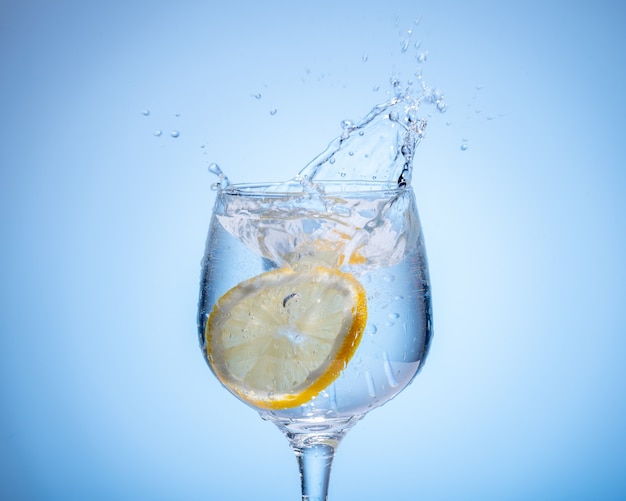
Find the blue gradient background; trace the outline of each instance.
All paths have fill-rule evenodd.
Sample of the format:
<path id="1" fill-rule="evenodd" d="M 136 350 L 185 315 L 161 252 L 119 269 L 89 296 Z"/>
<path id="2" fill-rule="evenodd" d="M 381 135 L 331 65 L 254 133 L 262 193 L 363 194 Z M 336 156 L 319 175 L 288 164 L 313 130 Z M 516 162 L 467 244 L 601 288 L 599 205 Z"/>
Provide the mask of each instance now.
<path id="1" fill-rule="evenodd" d="M 626 498 L 626 317 L 625 222 L 626 9 L 620 1 L 263 2 L 0 1 L 0 406 L 0 498 L 10 500 L 184 500 L 299 499 L 297 464 L 281 433 L 222 390 L 205 365 L 197 346 L 195 321 L 200 261 L 214 196 L 207 164 L 216 160 L 236 182 L 289 178 L 339 133 L 341 119 L 358 119 L 383 99 L 393 72 L 409 79 L 414 52 L 400 53 L 402 33 L 414 26 L 414 37 L 428 53 L 424 79 L 445 92 L 449 110 L 430 120 L 428 135 L 418 150 L 414 180 L 428 246 L 434 292 L 435 337 L 429 361 L 413 385 L 389 405 L 371 413 L 349 433 L 338 452 L 331 481 L 330 499 L 457 500 L 614 500 Z"/>

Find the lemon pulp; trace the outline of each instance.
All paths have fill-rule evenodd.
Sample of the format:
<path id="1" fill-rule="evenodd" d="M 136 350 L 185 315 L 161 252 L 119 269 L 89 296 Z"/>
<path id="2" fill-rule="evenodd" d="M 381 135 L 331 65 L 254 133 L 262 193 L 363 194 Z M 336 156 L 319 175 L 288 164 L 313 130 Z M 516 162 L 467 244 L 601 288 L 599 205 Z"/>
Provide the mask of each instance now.
<path id="1" fill-rule="evenodd" d="M 287 268 L 272 270 L 242 282 L 224 294 L 214 306 L 207 321 L 205 334 L 207 358 L 212 369 L 222 383 L 240 398 L 256 407 L 270 409 L 284 409 L 298 406 L 309 401 L 336 379 L 352 357 L 360 341 L 366 322 L 367 315 L 366 296 L 363 286 L 350 274 L 323 266 L 301 270 Z"/>

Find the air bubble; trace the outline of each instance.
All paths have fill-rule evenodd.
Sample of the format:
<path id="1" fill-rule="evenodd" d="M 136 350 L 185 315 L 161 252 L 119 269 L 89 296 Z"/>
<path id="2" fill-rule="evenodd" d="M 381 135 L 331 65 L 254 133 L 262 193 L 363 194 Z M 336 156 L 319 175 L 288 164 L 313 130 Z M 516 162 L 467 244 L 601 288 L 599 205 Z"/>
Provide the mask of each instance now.
<path id="1" fill-rule="evenodd" d="M 466 151 L 468 148 L 468 144 L 464 142 L 464 143 L 461 144 L 460 148 L 462 151 Z"/>
<path id="2" fill-rule="evenodd" d="M 270 110 L 270 115 L 274 116 L 274 114 L 275 116 L 278 110 L 275 108 Z"/>
<path id="3" fill-rule="evenodd" d="M 161 136 L 162 135 L 162 131 L 160 130 L 155 130 L 153 133 L 154 136 L 157 137 Z"/>
<path id="4" fill-rule="evenodd" d="M 173 130 L 170 132 L 170 136 L 173 138 L 178 138 L 180 136 L 180 132 L 177 130 Z"/>
<path id="5" fill-rule="evenodd" d="M 377 332 L 377 326 L 374 324 L 370 324 L 366 329 L 366 334 L 371 335 L 375 335 Z"/>
<path id="6" fill-rule="evenodd" d="M 147 116 L 151 115 L 150 114 L 150 110 L 146 109 L 145 108 L 142 112 L 142 115 Z"/>

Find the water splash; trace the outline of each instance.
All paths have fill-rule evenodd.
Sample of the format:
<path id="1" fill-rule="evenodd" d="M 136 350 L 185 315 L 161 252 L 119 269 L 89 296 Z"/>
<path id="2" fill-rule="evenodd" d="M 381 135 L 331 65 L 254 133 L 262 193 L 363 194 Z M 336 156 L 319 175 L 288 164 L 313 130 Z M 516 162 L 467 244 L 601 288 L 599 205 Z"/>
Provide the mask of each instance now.
<path id="1" fill-rule="evenodd" d="M 276 188 L 288 191 L 308 191 L 317 187 L 323 191 L 324 181 L 340 181 L 347 184 L 356 181 L 369 181 L 374 180 L 404 187 L 411 183 L 415 151 L 424 136 L 428 119 L 434 113 L 446 113 L 447 107 L 443 93 L 428 86 L 422 77 L 421 67 L 427 61 L 428 52 L 422 49 L 421 41 L 413 41 L 414 29 L 421 22 L 418 17 L 409 29 L 401 34 L 400 50 L 402 54 L 412 51 L 413 64 L 417 63 L 414 73 L 415 81 L 408 79 L 404 81 L 395 73 L 390 79 L 389 100 L 377 105 L 360 121 L 345 120 L 341 122 L 342 133 L 328 144 L 327 148 L 306 165 L 295 177 Z M 362 53 L 361 62 L 368 62 L 368 54 Z M 273 108 L 268 112 L 272 116 L 276 115 L 277 109 Z M 228 186 L 221 178 L 218 187 Z M 254 99 L 261 99 L 261 93 L 253 94 Z M 373 91 L 378 92 L 381 86 L 375 85 Z M 396 26 L 401 21 L 397 17 Z"/>
<path id="2" fill-rule="evenodd" d="M 405 185 L 410 183 L 415 150 L 424 135 L 427 121 L 422 112 L 422 106 L 431 105 L 441 114 L 447 110 L 443 94 L 435 89 L 429 89 L 423 82 L 418 95 L 414 97 L 412 85 L 403 90 L 400 78 L 393 77 L 390 81 L 394 97 L 382 104 L 377 105 L 358 124 L 346 119 L 341 124 L 343 133 L 330 143 L 326 150 L 315 158 L 296 176 L 296 180 L 321 181 L 333 181 L 337 180 L 354 181 L 375 179 Z"/>
<path id="3" fill-rule="evenodd" d="M 219 182 L 212 185 L 212 189 L 223 189 L 227 188 L 230 184 L 228 177 L 224 174 L 219 165 L 215 163 L 211 163 L 208 168 L 209 172 L 219 177 Z"/>

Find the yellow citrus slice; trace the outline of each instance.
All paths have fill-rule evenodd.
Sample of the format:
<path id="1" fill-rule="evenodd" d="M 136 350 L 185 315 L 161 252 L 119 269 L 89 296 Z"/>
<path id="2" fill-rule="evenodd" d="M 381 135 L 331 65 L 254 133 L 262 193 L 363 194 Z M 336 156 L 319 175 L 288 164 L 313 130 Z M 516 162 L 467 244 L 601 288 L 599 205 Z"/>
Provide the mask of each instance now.
<path id="1" fill-rule="evenodd" d="M 266 272 L 241 283 L 224 294 L 216 303 L 207 320 L 205 337 L 207 358 L 212 369 L 222 383 L 240 398 L 256 407 L 271 409 L 284 409 L 298 406 L 309 401 L 336 379 L 352 357 L 360 341 L 367 319 L 366 295 L 363 286 L 350 274 L 324 267 L 316 267 L 301 272 L 286 268 Z"/>

